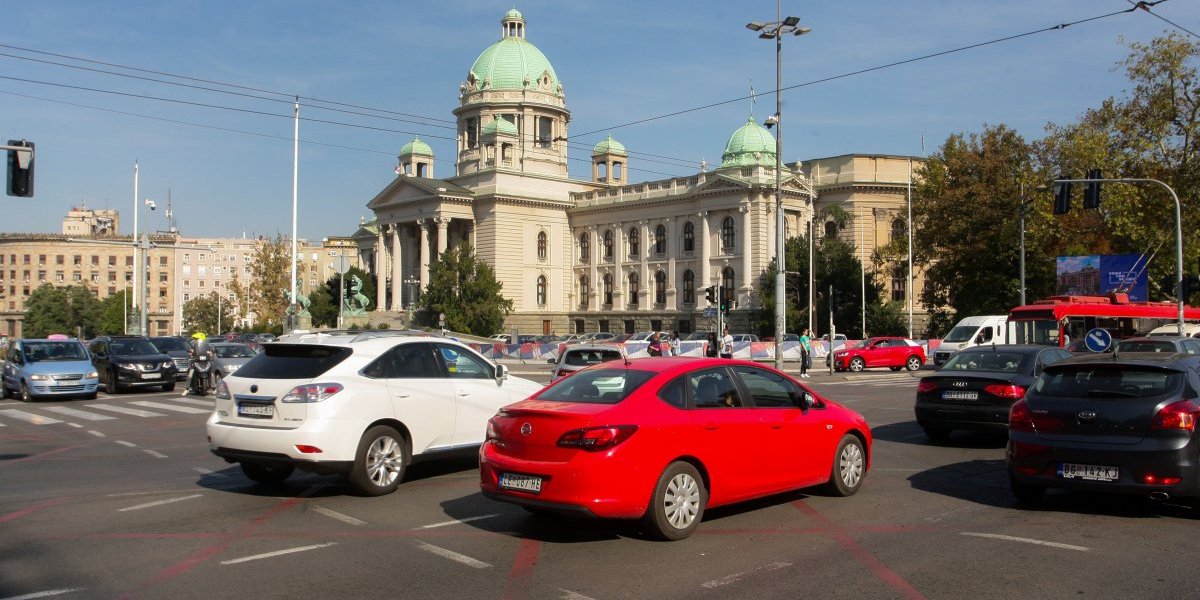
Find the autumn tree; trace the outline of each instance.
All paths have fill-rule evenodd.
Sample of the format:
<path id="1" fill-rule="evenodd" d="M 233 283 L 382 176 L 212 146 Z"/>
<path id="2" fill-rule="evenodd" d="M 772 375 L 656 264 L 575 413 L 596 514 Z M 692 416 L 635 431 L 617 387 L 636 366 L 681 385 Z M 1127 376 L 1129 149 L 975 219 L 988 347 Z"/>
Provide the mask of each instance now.
<path id="1" fill-rule="evenodd" d="M 278 328 L 282 323 L 289 304 L 288 296 L 291 279 L 292 258 L 291 243 L 278 234 L 275 239 L 261 239 L 258 243 L 251 264 L 251 272 L 252 280 L 248 283 L 251 309 L 256 316 L 257 325 L 267 328 Z"/>

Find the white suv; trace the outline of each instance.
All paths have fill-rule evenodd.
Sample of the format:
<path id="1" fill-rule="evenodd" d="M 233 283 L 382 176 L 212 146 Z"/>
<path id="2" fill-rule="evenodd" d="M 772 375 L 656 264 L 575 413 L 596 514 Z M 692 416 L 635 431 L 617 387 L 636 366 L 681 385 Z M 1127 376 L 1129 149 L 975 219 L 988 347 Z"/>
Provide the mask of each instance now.
<path id="1" fill-rule="evenodd" d="M 442 456 L 454 450 L 473 450 L 483 442 L 487 421 L 503 406 L 527 398 L 543 386 L 523 378 L 509 377 L 507 367 L 492 363 L 465 345 L 435 336 L 367 333 L 356 335 L 309 335 L 265 345 L 262 353 L 219 382 L 214 412 L 206 424 L 210 450 L 230 463 L 239 463 L 246 477 L 260 483 L 279 483 L 297 468 L 311 472 L 343 474 L 361 494 L 372 496 L 393 492 L 412 460 Z"/>

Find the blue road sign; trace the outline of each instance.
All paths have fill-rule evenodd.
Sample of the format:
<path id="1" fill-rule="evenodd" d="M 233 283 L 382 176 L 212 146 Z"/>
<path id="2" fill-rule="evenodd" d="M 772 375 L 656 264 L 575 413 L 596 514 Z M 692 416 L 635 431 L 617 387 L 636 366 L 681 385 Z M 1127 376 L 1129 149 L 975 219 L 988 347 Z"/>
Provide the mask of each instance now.
<path id="1" fill-rule="evenodd" d="M 1087 349 L 1093 352 L 1105 352 L 1112 346 L 1112 336 L 1106 329 L 1100 328 L 1094 328 L 1088 332 L 1085 338 L 1085 345 Z"/>

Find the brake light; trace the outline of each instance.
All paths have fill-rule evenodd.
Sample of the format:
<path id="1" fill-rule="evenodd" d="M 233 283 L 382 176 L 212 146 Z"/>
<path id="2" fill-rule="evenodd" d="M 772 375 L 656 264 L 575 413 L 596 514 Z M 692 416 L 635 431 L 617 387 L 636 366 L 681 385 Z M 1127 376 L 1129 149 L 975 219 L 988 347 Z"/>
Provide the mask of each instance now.
<path id="1" fill-rule="evenodd" d="M 501 443 L 501 437 L 494 417 L 487 421 L 485 437 L 486 441 L 490 442 Z"/>
<path id="2" fill-rule="evenodd" d="M 565 377 L 573 373 L 574 371 L 563 369 L 559 369 L 556 374 L 556 377 L 560 378 Z"/>
<path id="3" fill-rule="evenodd" d="M 1159 411 L 1154 418 L 1152 429 L 1184 430 L 1195 431 L 1197 414 L 1200 410 L 1196 404 L 1189 400 L 1185 400 L 1170 404 Z"/>
<path id="4" fill-rule="evenodd" d="M 607 426 L 572 430 L 565 433 L 557 440 L 557 445 L 561 447 L 577 448 L 589 451 L 598 451 L 612 448 L 626 440 L 636 432 L 638 426 L 632 425 L 622 425 L 620 426 Z"/>
<path id="5" fill-rule="evenodd" d="M 344 387 L 340 384 L 334 383 L 313 383 L 293 387 L 280 401 L 284 403 L 313 403 L 322 401 L 341 391 Z"/>
<path id="6" fill-rule="evenodd" d="M 1148 472 L 1142 477 L 1142 482 L 1149 485 L 1176 485 L 1181 481 L 1181 477 L 1171 476 L 1157 476 Z"/>
<path id="7" fill-rule="evenodd" d="M 1022 399 L 1015 402 L 1010 408 L 1009 421 L 1009 427 L 1011 431 L 1026 432 L 1035 432 L 1033 421 L 1027 403 Z"/>
<path id="8" fill-rule="evenodd" d="M 934 391 L 937 389 L 937 385 L 935 382 L 922 379 L 917 386 L 917 393 L 925 393 Z"/>
<path id="9" fill-rule="evenodd" d="M 223 378 L 218 381 L 215 397 L 218 399 L 227 400 L 231 399 L 227 384 L 226 383 Z"/>
<path id="10" fill-rule="evenodd" d="M 984 392 L 1003 399 L 1020 399 L 1024 397 L 1026 389 L 1021 386 L 1013 384 L 991 384 L 984 387 Z"/>
<path id="11" fill-rule="evenodd" d="M 309 445 L 305 445 L 301 444 L 294 447 L 301 453 L 307 454 L 311 454 L 324 453 L 321 449 L 315 446 Z"/>

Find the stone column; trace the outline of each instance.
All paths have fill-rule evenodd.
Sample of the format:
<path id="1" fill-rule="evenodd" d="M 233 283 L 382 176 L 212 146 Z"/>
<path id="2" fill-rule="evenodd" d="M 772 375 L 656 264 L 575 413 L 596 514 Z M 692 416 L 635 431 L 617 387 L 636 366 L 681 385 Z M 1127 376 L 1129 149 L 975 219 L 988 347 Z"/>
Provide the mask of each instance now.
<path id="1" fill-rule="evenodd" d="M 418 251 L 420 264 L 418 285 L 421 290 L 425 289 L 429 280 L 430 252 L 430 245 L 428 235 L 428 231 L 429 219 L 421 219 L 417 221 L 419 233 Z"/>
<path id="2" fill-rule="evenodd" d="M 779 256 L 776 249 L 777 243 L 777 237 L 776 218 L 774 214 L 776 208 L 772 198 L 771 202 L 765 203 L 766 222 L 770 224 L 768 230 L 770 234 L 768 237 L 767 252 L 768 252 L 764 267 L 771 259 Z"/>
<path id="3" fill-rule="evenodd" d="M 437 229 L 437 257 L 439 257 L 448 249 L 448 228 L 450 220 L 449 218 L 438 217 L 434 219 Z"/>
<path id="4" fill-rule="evenodd" d="M 591 288 L 590 293 L 597 301 L 593 303 L 589 297 L 589 308 L 594 307 L 598 309 L 601 307 L 603 300 L 603 283 L 599 275 L 598 263 L 601 250 L 599 247 L 599 242 L 596 235 L 597 231 L 595 227 L 588 227 L 587 231 L 589 239 L 589 254 L 588 258 L 589 272 L 589 279 L 591 283 Z"/>
<path id="5" fill-rule="evenodd" d="M 386 261 L 386 252 L 384 240 L 384 235 L 385 225 L 381 222 L 377 221 L 377 239 L 375 249 L 374 273 L 376 276 L 376 290 L 377 294 L 375 311 L 380 312 L 385 311 L 386 273 L 385 267 Z"/>
<path id="6" fill-rule="evenodd" d="M 620 223 L 615 223 L 610 225 L 614 235 L 613 261 L 615 274 L 615 298 L 619 297 L 623 299 L 625 306 L 627 306 L 631 299 L 625 279 L 627 274 L 624 271 L 623 266 L 624 262 L 622 254 L 624 245 L 622 242 L 623 238 L 622 227 Z"/>
<path id="7" fill-rule="evenodd" d="M 711 278 L 711 245 L 709 225 L 707 218 L 709 213 L 706 211 L 702 211 L 697 214 L 700 224 L 700 234 L 697 241 L 700 249 L 700 267 L 699 280 L 697 284 L 697 293 L 699 294 L 700 290 L 713 285 Z"/>
<path id="8" fill-rule="evenodd" d="M 741 251 L 742 257 L 741 264 L 741 285 L 739 299 L 744 295 L 748 295 L 752 285 L 751 263 L 752 257 L 751 215 L 749 205 L 743 204 L 738 208 L 742 218 Z M 739 308 L 743 304 L 739 301 Z"/>
<path id="9" fill-rule="evenodd" d="M 680 252 L 681 243 L 677 237 L 676 228 L 677 219 L 673 217 L 667 219 L 668 259 L 668 266 L 666 275 L 665 308 L 669 310 L 673 310 L 678 308 L 675 301 L 676 291 L 676 259 Z"/>
<path id="10" fill-rule="evenodd" d="M 644 311 L 649 310 L 653 297 L 650 293 L 650 287 L 649 282 L 651 281 L 649 265 L 649 257 L 653 253 L 656 246 L 652 228 L 649 222 L 644 220 L 639 222 L 645 244 L 645 252 L 642 253 L 640 267 L 639 276 L 643 284 L 639 292 L 639 310 Z"/>
<path id="11" fill-rule="evenodd" d="M 391 228 L 392 236 L 392 263 L 391 274 L 392 279 L 391 290 L 392 296 L 391 311 L 403 311 L 402 292 L 402 249 L 400 241 L 400 229 L 398 224 L 393 224 Z"/>

